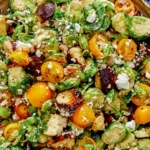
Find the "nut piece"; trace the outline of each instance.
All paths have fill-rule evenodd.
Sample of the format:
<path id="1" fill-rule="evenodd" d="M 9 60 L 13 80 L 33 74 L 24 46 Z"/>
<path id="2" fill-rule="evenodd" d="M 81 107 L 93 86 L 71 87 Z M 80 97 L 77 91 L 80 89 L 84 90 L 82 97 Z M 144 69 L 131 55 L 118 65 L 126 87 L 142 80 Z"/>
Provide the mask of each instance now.
<path id="1" fill-rule="evenodd" d="M 0 15 L 4 15 L 8 13 L 8 11 L 7 11 L 9 7 L 9 0 L 0 0 Z"/>

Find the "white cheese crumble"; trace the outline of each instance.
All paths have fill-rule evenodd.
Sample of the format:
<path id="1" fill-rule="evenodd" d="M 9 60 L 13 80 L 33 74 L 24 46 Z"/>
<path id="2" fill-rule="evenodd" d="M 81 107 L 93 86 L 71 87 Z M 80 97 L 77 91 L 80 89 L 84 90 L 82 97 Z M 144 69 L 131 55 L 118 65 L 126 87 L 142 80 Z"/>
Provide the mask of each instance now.
<path id="1" fill-rule="evenodd" d="M 130 121 L 126 123 L 126 127 L 130 128 L 134 130 L 135 130 L 136 126 L 136 124 L 134 120 Z"/>
<path id="2" fill-rule="evenodd" d="M 75 23 L 75 31 L 79 33 L 80 32 L 81 26 L 77 23 Z"/>
<path id="3" fill-rule="evenodd" d="M 92 23 L 96 20 L 96 13 L 94 11 L 91 15 L 90 13 L 86 19 L 87 22 Z"/>
<path id="4" fill-rule="evenodd" d="M 60 116 L 62 115 L 52 114 L 50 119 L 49 120 L 47 124 L 48 128 L 45 132 L 44 130 L 44 134 L 45 134 L 49 136 L 55 136 L 62 133 L 63 131 L 63 127 L 64 129 L 67 125 L 67 118 L 65 117 Z"/>
<path id="5" fill-rule="evenodd" d="M 36 52 L 36 56 L 39 57 L 41 57 L 42 53 L 40 50 L 37 50 Z"/>
<path id="6" fill-rule="evenodd" d="M 122 150 L 118 147 L 115 147 L 114 150 Z"/>
<path id="7" fill-rule="evenodd" d="M 145 75 L 146 78 L 150 79 L 150 73 L 146 72 Z"/>
<path id="8" fill-rule="evenodd" d="M 17 41 L 16 45 L 17 43 L 16 47 L 18 50 L 22 50 L 24 48 L 22 47 L 28 46 L 26 47 L 32 48 L 32 45 L 31 44 L 27 44 L 20 41 Z"/>
<path id="9" fill-rule="evenodd" d="M 117 79 L 115 83 L 116 83 L 117 87 L 119 90 L 122 89 L 129 89 L 130 86 L 129 79 L 128 75 L 124 73 L 120 73 L 122 74 L 118 74 Z"/>
<path id="10" fill-rule="evenodd" d="M 134 66 L 136 65 L 132 62 L 128 62 L 128 66 L 132 68 L 136 67 Z"/>

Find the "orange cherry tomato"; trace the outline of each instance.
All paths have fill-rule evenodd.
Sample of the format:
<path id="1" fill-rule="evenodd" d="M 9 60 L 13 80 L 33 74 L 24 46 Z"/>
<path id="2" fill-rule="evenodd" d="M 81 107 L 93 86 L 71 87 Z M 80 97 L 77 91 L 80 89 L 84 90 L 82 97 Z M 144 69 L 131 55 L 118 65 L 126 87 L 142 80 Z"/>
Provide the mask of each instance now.
<path id="1" fill-rule="evenodd" d="M 27 52 L 25 51 L 20 50 L 16 50 L 12 52 L 9 56 L 10 60 L 15 64 L 22 66 L 27 66 L 29 64 L 30 60 L 30 58 Z"/>
<path id="2" fill-rule="evenodd" d="M 94 113 L 92 109 L 87 105 L 83 103 L 81 103 L 77 108 L 74 113 L 72 117 L 72 119 L 73 123 L 74 123 L 80 127 L 83 127 L 84 128 L 90 125 L 94 122 L 96 118 Z"/>
<path id="3" fill-rule="evenodd" d="M 133 40 L 129 39 L 122 39 L 118 44 L 117 49 L 117 53 L 121 55 L 122 57 L 123 55 L 123 59 L 127 61 L 130 61 L 134 59 L 137 49 L 137 46 Z"/>
<path id="4" fill-rule="evenodd" d="M 42 76 L 45 80 L 50 82 L 53 83 L 57 83 L 61 81 L 64 77 L 64 70 L 62 66 L 57 62 L 53 61 L 46 61 L 48 62 L 43 63 L 41 67 L 41 72 Z"/>
<path id="5" fill-rule="evenodd" d="M 49 87 L 45 82 L 38 82 L 34 84 L 26 91 L 25 96 L 31 104 L 33 106 L 39 108 L 41 108 L 43 103 L 48 100 L 52 98 L 52 91 Z"/>
<path id="6" fill-rule="evenodd" d="M 14 107 L 15 113 L 16 111 L 17 116 L 19 116 L 19 118 L 24 119 L 25 119 L 30 116 L 29 110 L 27 105 L 22 103 Z"/>
<path id="7" fill-rule="evenodd" d="M 89 48 L 91 53 L 96 57 L 100 58 L 104 58 L 104 55 L 102 51 L 102 47 L 107 41 L 106 37 L 101 34 L 96 34 L 90 39 L 89 44 Z"/>
<path id="8" fill-rule="evenodd" d="M 134 3 L 130 0 L 118 0 L 115 2 L 114 9 L 116 13 L 120 13 L 121 12 L 126 13 L 132 16 L 135 14 L 135 10 Z"/>
<path id="9" fill-rule="evenodd" d="M 134 113 L 134 118 L 136 123 L 139 124 L 145 124 L 149 122 L 150 122 L 150 106 L 141 106 L 137 108 Z"/>
<path id="10" fill-rule="evenodd" d="M 133 103 L 138 106 L 141 106 L 150 104 L 150 99 L 148 91 L 149 89 L 150 91 L 150 87 L 147 85 L 143 83 L 138 83 L 138 86 L 145 91 L 144 94 L 137 95 L 133 96 L 131 100 L 132 102 Z"/>
<path id="11" fill-rule="evenodd" d="M 17 133 L 20 126 L 20 124 L 16 122 L 12 123 L 11 123 L 7 125 L 4 129 L 4 135 L 5 139 L 7 139 L 9 141 L 14 141 L 16 139 L 17 135 L 16 133 Z"/>

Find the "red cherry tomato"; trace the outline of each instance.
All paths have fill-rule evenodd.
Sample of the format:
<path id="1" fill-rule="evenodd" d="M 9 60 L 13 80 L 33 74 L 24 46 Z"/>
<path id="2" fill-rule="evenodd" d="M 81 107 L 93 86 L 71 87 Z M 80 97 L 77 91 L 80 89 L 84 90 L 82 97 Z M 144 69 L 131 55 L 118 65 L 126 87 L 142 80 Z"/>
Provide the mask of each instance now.
<path id="1" fill-rule="evenodd" d="M 15 113 L 16 111 L 17 116 L 19 116 L 19 118 L 24 119 L 25 119 L 30 116 L 29 110 L 27 105 L 22 103 L 14 107 Z"/>

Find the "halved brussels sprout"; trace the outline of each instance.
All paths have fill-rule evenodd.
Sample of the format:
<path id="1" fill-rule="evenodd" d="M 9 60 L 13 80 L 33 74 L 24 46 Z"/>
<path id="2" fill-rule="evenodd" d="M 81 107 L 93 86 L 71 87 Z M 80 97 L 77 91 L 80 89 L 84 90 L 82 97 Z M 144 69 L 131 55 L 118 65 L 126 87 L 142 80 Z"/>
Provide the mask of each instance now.
<path id="1" fill-rule="evenodd" d="M 86 104 L 91 106 L 93 110 L 97 111 L 96 112 L 101 110 L 101 109 L 104 105 L 104 95 L 100 89 L 96 88 L 90 88 L 84 93 L 83 97 L 84 101 Z"/>
<path id="2" fill-rule="evenodd" d="M 8 86 L 10 90 L 13 94 L 20 95 L 21 95 L 28 89 L 30 85 L 30 81 L 29 77 L 22 67 L 20 66 L 16 66 L 9 68 L 8 73 Z"/>
<path id="3" fill-rule="evenodd" d="M 132 37 L 136 38 L 141 39 L 145 38 L 150 37 L 150 28 L 149 23 L 150 25 L 150 19 L 142 16 L 134 16 L 130 18 L 128 26 L 129 33 Z"/>

